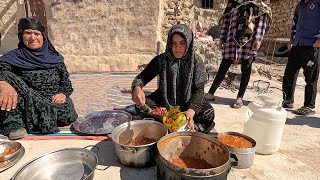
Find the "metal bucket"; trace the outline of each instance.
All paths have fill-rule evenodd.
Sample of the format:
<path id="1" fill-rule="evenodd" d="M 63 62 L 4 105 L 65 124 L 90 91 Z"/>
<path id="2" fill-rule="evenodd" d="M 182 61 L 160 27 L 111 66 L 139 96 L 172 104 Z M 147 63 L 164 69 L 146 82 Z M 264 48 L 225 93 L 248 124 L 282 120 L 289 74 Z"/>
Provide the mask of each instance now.
<path id="1" fill-rule="evenodd" d="M 59 179 L 82 180 L 92 180 L 94 176 L 94 172 L 96 167 L 98 163 L 98 158 L 95 153 L 89 150 L 81 148 L 66 148 L 45 154 L 30 161 L 21 167 L 14 175 L 10 180 L 28 180 L 51 179 Z"/>
<path id="2" fill-rule="evenodd" d="M 168 180 L 172 179 L 177 180 L 205 179 L 226 180 L 228 174 L 231 167 L 237 165 L 236 157 L 232 159 L 228 149 L 225 145 L 216 139 L 209 135 L 197 132 L 176 132 L 169 134 L 159 140 L 157 144 L 158 154 L 157 171 L 157 175 L 158 179 L 163 180 Z M 214 167 L 207 169 L 202 169 L 186 168 L 178 166 L 170 162 L 170 159 L 177 157 L 187 157 L 205 160 L 209 164 Z"/>
<path id="3" fill-rule="evenodd" d="M 219 133 L 218 137 L 221 134 L 227 134 L 239 136 L 244 138 L 248 140 L 252 143 L 253 147 L 251 148 L 237 148 L 226 145 L 230 152 L 236 156 L 238 160 L 238 165 L 234 168 L 243 169 L 248 168 L 252 166 L 253 164 L 254 157 L 256 148 L 256 141 L 250 137 L 240 133 L 234 132 L 226 132 L 222 133 Z"/>
<path id="4" fill-rule="evenodd" d="M 135 167 L 145 167 L 155 165 L 156 151 L 156 142 L 168 133 L 167 127 L 163 124 L 152 120 L 137 120 L 124 123 L 114 129 L 112 133 L 112 139 L 115 144 L 115 151 L 117 159 L 123 164 L 128 166 Z M 142 136 L 156 140 L 155 142 L 149 144 L 137 146 L 129 146 L 125 144 L 130 141 L 130 140 L 140 136 Z"/>

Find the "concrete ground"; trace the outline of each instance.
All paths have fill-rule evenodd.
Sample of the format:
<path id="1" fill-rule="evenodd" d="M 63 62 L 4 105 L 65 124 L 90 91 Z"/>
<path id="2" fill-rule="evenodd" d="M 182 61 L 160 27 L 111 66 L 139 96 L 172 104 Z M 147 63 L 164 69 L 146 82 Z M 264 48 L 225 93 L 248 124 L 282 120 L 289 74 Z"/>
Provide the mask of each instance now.
<path id="1" fill-rule="evenodd" d="M 318 111 L 315 115 L 306 117 L 301 116 L 297 116 L 288 111 L 287 120 L 284 129 L 282 140 L 282 144 L 279 151 L 271 155 L 261 155 L 255 154 L 253 166 L 247 169 L 231 169 L 227 179 L 232 180 L 237 180 L 241 179 L 250 180 L 292 180 L 320 179 L 320 155 L 319 151 L 320 147 L 320 97 L 318 93 L 316 110 Z M 84 147 L 88 145 L 95 145 L 101 148 L 96 153 L 99 158 L 99 165 L 95 171 L 94 179 L 97 180 L 107 179 L 116 180 L 120 179 L 125 180 L 156 179 L 156 167 L 137 169 L 123 166 L 115 159 L 114 144 L 112 141 L 66 140 L 49 140 L 31 141 L 23 140 L 19 142 L 25 147 L 26 152 L 23 158 L 14 166 L 0 174 L 0 180 L 6 180 L 11 178 L 18 169 L 27 162 L 45 153 L 63 148 L 74 147 Z M 216 96 L 219 96 L 212 105 L 215 109 L 216 115 L 215 119 L 217 132 L 222 132 L 231 131 L 242 132 L 246 121 L 245 113 L 248 108 L 245 106 L 240 109 L 233 109 L 229 107 L 236 95 L 237 94 L 225 89 L 218 89 Z M 296 92 L 296 101 L 295 108 L 301 107 L 303 103 L 303 87 L 297 87 Z M 245 96 L 246 104 L 253 100 L 257 93 L 256 91 L 248 89 Z M 281 97 L 281 91 L 275 90 L 267 94 L 277 97 Z M 251 79 L 250 86 L 253 80 L 261 79 L 268 80 L 255 74 Z M 271 86 L 282 87 L 278 82 L 271 82 Z"/>

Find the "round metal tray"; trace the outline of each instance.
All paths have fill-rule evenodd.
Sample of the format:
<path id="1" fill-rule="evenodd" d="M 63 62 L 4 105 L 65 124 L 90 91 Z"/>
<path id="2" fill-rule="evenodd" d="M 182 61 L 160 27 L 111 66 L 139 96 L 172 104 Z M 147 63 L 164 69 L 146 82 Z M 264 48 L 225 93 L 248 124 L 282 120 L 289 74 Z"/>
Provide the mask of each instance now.
<path id="1" fill-rule="evenodd" d="M 108 111 L 104 111 L 92 113 L 84 117 L 83 119 L 79 119 L 73 123 L 73 128 L 78 131 L 87 134 L 99 135 L 111 133 L 115 127 L 119 126 L 121 124 L 132 120 L 132 115 L 124 111 L 116 110 L 106 110 Z"/>

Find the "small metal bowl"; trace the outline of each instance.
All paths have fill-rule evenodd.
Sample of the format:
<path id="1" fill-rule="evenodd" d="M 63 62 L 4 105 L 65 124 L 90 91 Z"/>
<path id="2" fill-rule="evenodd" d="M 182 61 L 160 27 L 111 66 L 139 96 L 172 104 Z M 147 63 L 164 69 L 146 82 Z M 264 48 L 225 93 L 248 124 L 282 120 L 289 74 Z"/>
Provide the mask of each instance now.
<path id="1" fill-rule="evenodd" d="M 5 161 L 10 159 L 17 155 L 21 148 L 22 147 L 20 143 L 18 142 L 2 141 L 0 141 L 0 161 Z M 11 149 L 15 149 L 15 151 L 11 153 L 7 154 L 8 153 L 4 153 Z"/>

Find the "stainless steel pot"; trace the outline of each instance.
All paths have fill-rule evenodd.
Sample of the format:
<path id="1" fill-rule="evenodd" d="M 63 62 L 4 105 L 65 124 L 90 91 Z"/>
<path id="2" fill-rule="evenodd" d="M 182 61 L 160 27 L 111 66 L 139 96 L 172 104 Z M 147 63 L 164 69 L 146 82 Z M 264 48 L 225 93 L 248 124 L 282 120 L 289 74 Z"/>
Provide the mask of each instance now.
<path id="1" fill-rule="evenodd" d="M 62 149 L 45 154 L 30 161 L 21 167 L 14 175 L 10 180 L 28 180 L 51 179 L 57 179 L 80 180 L 92 180 L 94 176 L 94 171 L 98 163 L 98 158 L 95 153 L 89 150 L 82 148 L 65 148 L 67 149 Z"/>
<path id="2" fill-rule="evenodd" d="M 115 151 L 117 159 L 123 164 L 128 166 L 137 167 L 145 167 L 155 165 L 156 145 L 157 141 L 168 133 L 168 129 L 164 124 L 151 120 L 136 120 L 134 121 L 126 122 L 115 128 L 112 133 L 112 139 L 115 144 Z M 156 142 L 144 145 L 136 146 L 129 146 L 125 144 L 130 141 L 130 140 L 140 136 L 142 136 L 156 140 Z"/>
<path id="3" fill-rule="evenodd" d="M 230 152 L 236 156 L 238 160 L 238 165 L 234 167 L 236 168 L 243 169 L 251 167 L 253 164 L 254 157 L 256 148 L 256 141 L 250 137 L 240 133 L 236 132 L 225 132 L 223 133 L 219 133 L 219 135 L 227 134 L 239 136 L 244 138 L 248 140 L 252 143 L 253 147 L 251 148 L 237 148 L 226 145 Z"/>
<path id="4" fill-rule="evenodd" d="M 237 161 L 231 158 L 232 155 L 229 152 L 228 148 L 222 143 L 216 139 L 209 135 L 197 132 L 175 132 L 170 134 L 169 134 L 159 140 L 157 144 L 158 154 L 157 171 L 157 175 L 158 179 L 162 180 L 173 179 L 177 180 L 206 179 L 227 179 L 227 175 L 231 167 L 237 165 Z M 214 168 L 204 169 L 184 168 L 176 165 L 170 162 L 170 158 L 181 157 L 201 159 L 204 160 Z"/>

